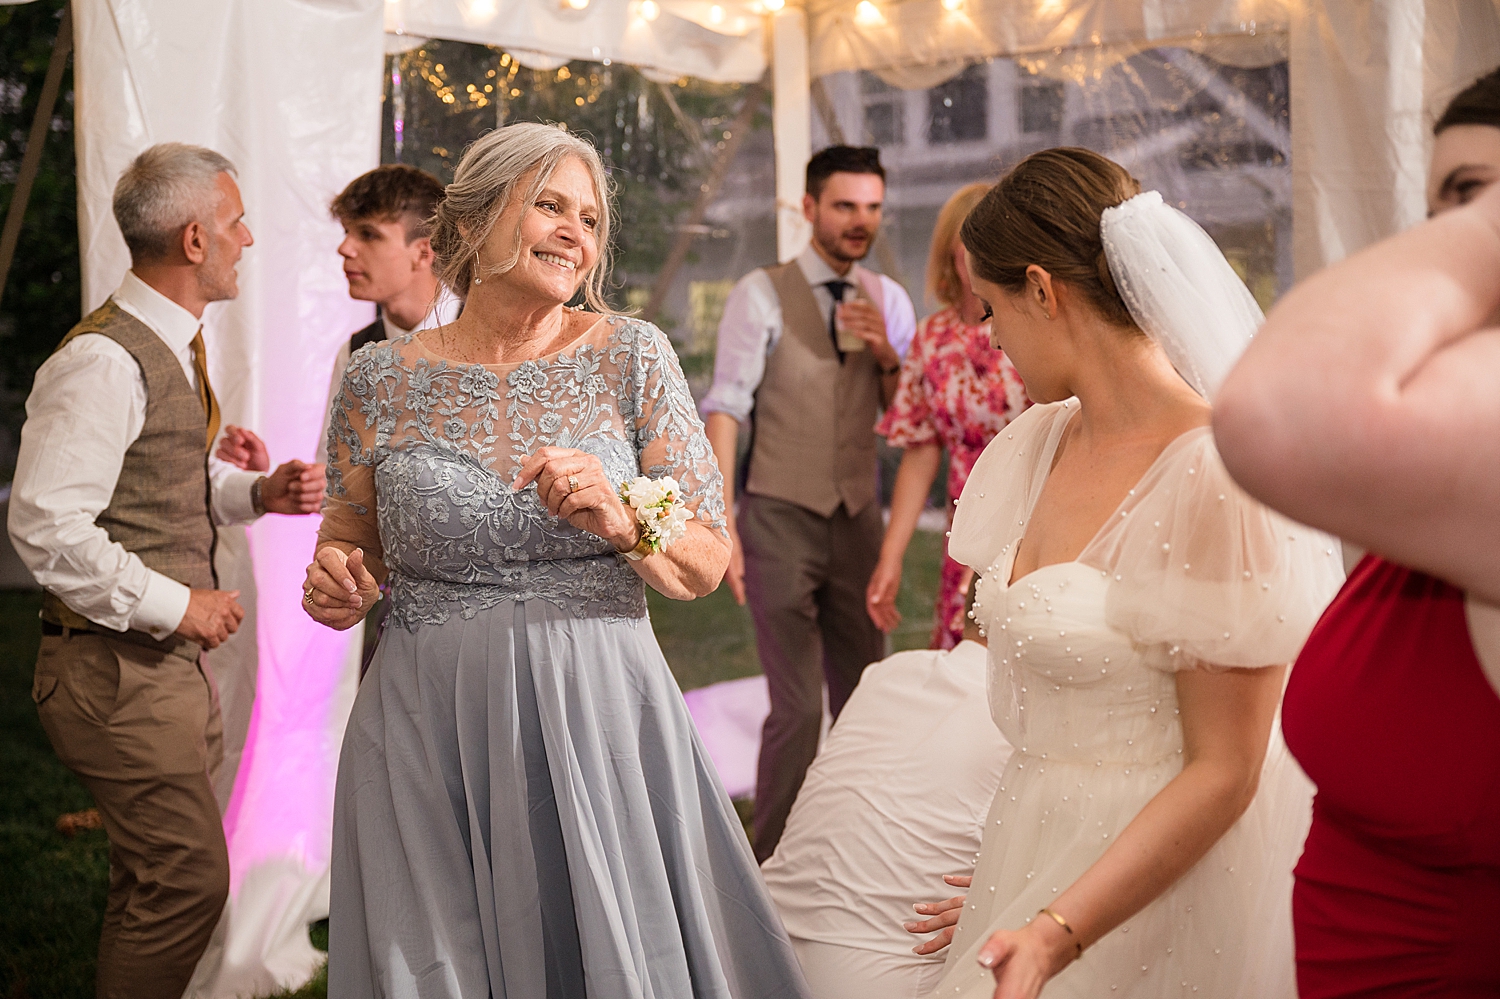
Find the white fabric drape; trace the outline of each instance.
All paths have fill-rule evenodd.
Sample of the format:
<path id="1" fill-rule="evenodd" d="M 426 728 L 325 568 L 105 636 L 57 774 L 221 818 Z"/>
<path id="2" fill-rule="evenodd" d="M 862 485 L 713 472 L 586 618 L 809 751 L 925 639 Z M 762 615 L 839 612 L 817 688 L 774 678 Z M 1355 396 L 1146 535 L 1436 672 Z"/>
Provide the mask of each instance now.
<path id="1" fill-rule="evenodd" d="M 553 69 L 570 59 L 623 62 L 657 73 L 665 79 L 689 76 L 714 82 L 752 82 L 761 78 L 766 66 L 761 8 L 747 0 L 581 0 L 582 10 L 559 0 L 386 0 L 385 29 L 393 34 L 432 37 L 500 46 L 511 52 L 524 67 Z"/>
<path id="2" fill-rule="evenodd" d="M 375 0 L 75 0 L 78 192 L 85 312 L 98 306 L 118 283 L 129 261 L 109 206 L 115 181 L 130 159 L 152 143 L 175 140 L 210 146 L 236 162 L 254 244 L 239 265 L 241 297 L 209 308 L 205 320 L 211 375 L 226 421 L 251 427 L 267 441 L 273 462 L 313 458 L 332 362 L 340 341 L 370 320 L 370 307 L 349 300 L 335 249 L 342 234 L 325 207 L 345 183 L 378 163 L 383 3 Z M 208 657 L 220 685 L 227 758 L 218 784 L 231 860 L 232 889 L 226 914 L 188 994 L 223 997 L 258 994 L 305 982 L 322 959 L 308 942 L 306 923 L 326 915 L 333 782 L 338 749 L 357 677 L 348 636 L 317 627 L 299 610 L 300 584 L 316 533 L 318 518 L 269 516 L 250 528 L 222 531 L 219 564 L 222 586 L 239 589 L 249 615 L 237 637 Z"/>
<path id="3" fill-rule="evenodd" d="M 1296 6 L 1290 22 L 1291 110 L 1295 269 L 1299 278 L 1420 221 L 1426 215 L 1425 184 L 1431 145 L 1431 125 L 1454 93 L 1500 62 L 1500 5 L 1493 0 L 1319 0 Z"/>

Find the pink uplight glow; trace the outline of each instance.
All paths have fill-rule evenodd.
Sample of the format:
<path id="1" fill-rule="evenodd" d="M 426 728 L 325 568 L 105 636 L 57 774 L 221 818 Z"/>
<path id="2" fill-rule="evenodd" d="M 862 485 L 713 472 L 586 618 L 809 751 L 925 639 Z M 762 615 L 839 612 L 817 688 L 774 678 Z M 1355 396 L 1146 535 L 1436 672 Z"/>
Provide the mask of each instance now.
<path id="1" fill-rule="evenodd" d="M 268 517 L 250 529 L 258 598 L 257 642 L 259 651 L 257 694 L 235 787 L 224 818 L 230 850 L 232 891 L 237 891 L 247 871 L 266 861 L 295 859 L 311 872 L 326 868 L 329 859 L 335 767 L 352 691 L 344 689 L 342 669 L 350 636 L 315 624 L 300 608 L 301 586 L 317 534 L 317 518 Z"/>

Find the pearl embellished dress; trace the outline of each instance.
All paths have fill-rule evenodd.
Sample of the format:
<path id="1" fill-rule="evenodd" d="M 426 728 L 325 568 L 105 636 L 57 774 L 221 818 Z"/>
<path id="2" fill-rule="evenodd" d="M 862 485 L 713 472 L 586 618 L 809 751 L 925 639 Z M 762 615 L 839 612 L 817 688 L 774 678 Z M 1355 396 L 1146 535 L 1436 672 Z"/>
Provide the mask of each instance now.
<path id="1" fill-rule="evenodd" d="M 1237 489 L 1218 458 L 1209 427 L 1186 432 L 1167 447 L 1076 561 L 1044 566 L 1010 584 L 1015 554 L 1067 423 L 1080 408 L 1073 400 L 1031 408 L 989 446 L 975 467 L 957 509 L 949 551 L 980 574 L 974 614 L 989 637 L 988 694 L 992 719 L 1015 748 L 986 821 L 981 852 L 938 995 L 990 999 L 995 980 L 974 958 L 993 930 L 1021 928 L 1095 863 L 1139 812 L 1182 768 L 1183 743 L 1174 675 L 1179 668 L 1267 667 L 1291 662 L 1342 578 L 1342 563 L 1333 540 L 1275 514 Z M 1275 728 L 1257 795 L 1248 811 L 1204 857 L 1158 899 L 1094 945 L 1043 989 L 1044 998 L 1134 996 L 1295 997 L 1290 912 L 1292 870 L 1310 819 L 1311 786 L 1287 753 Z"/>

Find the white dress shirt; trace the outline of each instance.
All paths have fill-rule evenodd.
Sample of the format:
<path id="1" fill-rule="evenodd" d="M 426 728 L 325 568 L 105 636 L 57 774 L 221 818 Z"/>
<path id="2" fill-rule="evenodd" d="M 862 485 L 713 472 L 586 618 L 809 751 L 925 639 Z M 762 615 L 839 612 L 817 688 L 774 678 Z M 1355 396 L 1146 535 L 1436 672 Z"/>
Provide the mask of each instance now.
<path id="1" fill-rule="evenodd" d="M 449 324 L 457 319 L 463 308 L 463 301 L 445 285 L 440 285 L 437 298 L 432 308 L 420 323 L 412 330 L 403 329 L 390 319 L 388 313 L 381 309 L 379 320 L 383 326 L 386 339 L 391 340 L 419 331 Z M 327 463 L 327 433 L 330 423 L 332 406 L 340 390 L 352 353 L 350 346 L 350 337 L 343 341 L 334 364 L 322 429 L 318 442 L 315 460 L 320 463 Z"/>
<path id="2" fill-rule="evenodd" d="M 27 404 L 9 510 L 8 530 L 16 551 L 38 583 L 76 612 L 98 624 L 120 631 L 136 629 L 162 640 L 176 630 L 188 607 L 190 588 L 145 566 L 139 557 L 112 540 L 94 519 L 110 505 L 126 451 L 140 435 L 146 417 L 147 385 L 139 364 L 125 348 L 103 334 L 82 334 L 55 353 L 38 369 Z M 191 385 L 198 386 L 190 347 L 201 321 L 128 271 L 113 301 L 156 333 L 175 355 Z M 216 525 L 243 523 L 256 519 L 249 493 L 259 473 L 245 472 L 210 457 L 211 509 Z"/>
<path id="3" fill-rule="evenodd" d="M 743 423 L 748 420 L 753 408 L 753 399 L 764 374 L 767 359 L 778 343 L 784 327 L 781 303 L 769 277 L 763 269 L 756 269 L 738 281 L 728 296 L 718 330 L 713 386 L 699 405 L 700 413 L 724 412 Z M 878 303 L 885 321 L 888 340 L 899 356 L 904 357 L 916 331 L 915 309 L 905 289 L 891 278 L 868 271 L 856 263 L 847 275 L 839 276 L 810 246 L 795 260 L 813 291 L 821 313 L 831 318 L 834 300 L 825 282 L 843 280 L 863 289 L 878 286 L 882 295 Z"/>

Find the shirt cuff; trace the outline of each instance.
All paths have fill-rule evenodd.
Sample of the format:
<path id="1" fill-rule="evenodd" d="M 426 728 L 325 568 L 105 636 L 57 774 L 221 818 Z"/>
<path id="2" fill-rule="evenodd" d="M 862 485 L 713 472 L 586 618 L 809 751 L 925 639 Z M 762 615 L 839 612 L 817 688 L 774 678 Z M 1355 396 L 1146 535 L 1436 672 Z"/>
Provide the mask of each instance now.
<path id="1" fill-rule="evenodd" d="M 222 474 L 214 484 L 214 510 L 217 524 L 224 526 L 249 523 L 258 518 L 251 501 L 251 488 L 262 472 L 234 470 Z"/>
<path id="2" fill-rule="evenodd" d="M 184 617 L 190 600 L 190 588 L 160 573 L 148 570 L 149 574 L 146 586 L 139 604 L 130 619 L 130 628 L 148 633 L 157 640 L 164 640 L 176 631 Z"/>
<path id="3" fill-rule="evenodd" d="M 753 396 L 741 400 L 742 393 L 720 390 L 711 390 L 698 405 L 700 416 L 705 418 L 708 414 L 717 412 L 727 414 L 742 424 L 748 423 L 753 407 Z"/>

